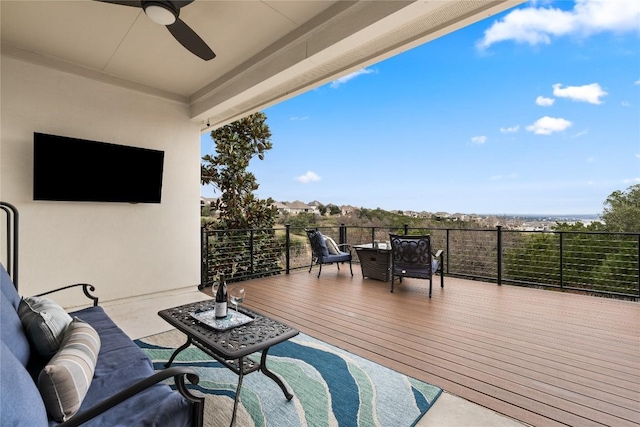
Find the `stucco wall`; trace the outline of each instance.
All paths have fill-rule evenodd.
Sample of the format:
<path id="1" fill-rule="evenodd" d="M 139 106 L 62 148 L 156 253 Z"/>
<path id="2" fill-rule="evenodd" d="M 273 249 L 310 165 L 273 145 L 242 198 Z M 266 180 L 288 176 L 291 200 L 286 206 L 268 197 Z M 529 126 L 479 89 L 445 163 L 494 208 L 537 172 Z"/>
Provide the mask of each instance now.
<path id="1" fill-rule="evenodd" d="M 19 285 L 21 295 L 32 295 L 52 288 L 80 282 L 94 284 L 102 301 L 107 301 L 194 286 L 199 284 L 199 212 L 200 136 L 198 126 L 189 120 L 187 106 L 3 56 L 1 62 L 0 199 L 15 205 L 20 213 Z M 113 143 L 165 150 L 162 204 L 93 203 L 32 201 L 33 131 Z M 62 305 L 71 306 L 83 302 L 76 292 L 68 292 L 55 297 Z"/>

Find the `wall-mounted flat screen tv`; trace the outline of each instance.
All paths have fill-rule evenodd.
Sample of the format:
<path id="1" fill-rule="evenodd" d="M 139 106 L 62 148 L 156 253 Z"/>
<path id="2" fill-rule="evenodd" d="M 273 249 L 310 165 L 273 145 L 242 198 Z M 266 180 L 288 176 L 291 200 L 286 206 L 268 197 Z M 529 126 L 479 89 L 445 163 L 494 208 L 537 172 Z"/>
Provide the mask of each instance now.
<path id="1" fill-rule="evenodd" d="M 34 132 L 34 145 L 33 196 L 34 200 L 95 202 L 161 203 L 164 152 L 155 150 L 73 138 Z"/>

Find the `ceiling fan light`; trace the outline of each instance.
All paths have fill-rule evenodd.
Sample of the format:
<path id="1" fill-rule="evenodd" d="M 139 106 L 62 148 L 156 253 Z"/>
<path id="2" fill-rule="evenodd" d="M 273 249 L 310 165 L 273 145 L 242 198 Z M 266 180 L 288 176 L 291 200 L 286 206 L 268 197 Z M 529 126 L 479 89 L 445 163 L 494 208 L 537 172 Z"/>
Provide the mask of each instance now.
<path id="1" fill-rule="evenodd" d="M 144 10 L 147 16 L 153 21 L 161 25 L 165 25 L 166 26 L 175 23 L 177 16 L 173 11 L 165 7 L 164 5 L 156 3 L 157 4 L 150 4 L 144 6 Z"/>

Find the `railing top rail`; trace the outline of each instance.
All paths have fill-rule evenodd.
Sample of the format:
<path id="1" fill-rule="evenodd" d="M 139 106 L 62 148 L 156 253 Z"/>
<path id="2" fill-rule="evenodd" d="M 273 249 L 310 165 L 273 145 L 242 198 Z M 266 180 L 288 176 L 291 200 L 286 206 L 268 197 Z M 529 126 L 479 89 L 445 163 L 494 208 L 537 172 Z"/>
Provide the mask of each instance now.
<path id="1" fill-rule="evenodd" d="M 505 229 L 499 226 L 503 233 L 522 233 L 555 234 L 578 234 L 601 235 L 632 236 L 640 237 L 640 232 L 620 232 L 598 231 L 551 230 L 527 230 Z M 435 227 L 410 227 L 406 230 L 412 231 L 419 230 L 446 231 L 490 232 L 495 232 L 497 228 L 469 228 Z M 212 233 L 227 232 L 240 232 L 263 231 L 286 230 L 288 225 L 280 227 L 244 229 L 209 229 L 205 226 L 200 227 L 203 231 Z M 385 226 L 357 226 L 349 225 L 344 227 L 348 229 L 382 229 L 393 230 L 400 229 L 403 227 Z M 309 228 L 322 230 L 340 228 L 341 225 L 325 226 L 289 227 L 294 230 L 302 230 Z"/>

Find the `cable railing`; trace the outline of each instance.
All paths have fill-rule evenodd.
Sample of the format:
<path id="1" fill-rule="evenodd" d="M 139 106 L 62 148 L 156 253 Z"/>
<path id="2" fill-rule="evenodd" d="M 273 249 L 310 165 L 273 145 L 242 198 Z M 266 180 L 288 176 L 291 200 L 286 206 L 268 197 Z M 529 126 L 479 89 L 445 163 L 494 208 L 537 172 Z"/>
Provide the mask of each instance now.
<path id="1" fill-rule="evenodd" d="M 532 231 L 504 230 L 500 225 L 493 229 L 438 228 L 386 227 L 365 227 L 340 225 L 332 227 L 306 227 L 317 229 L 342 244 L 355 245 L 389 240 L 389 234 L 430 234 L 433 248 L 444 250 L 444 275 L 509 285 L 528 286 L 634 299 L 640 298 L 640 233 L 583 232 L 577 231 Z M 279 274 L 287 274 L 292 270 L 309 268 L 311 261 L 311 249 L 304 228 L 287 226 L 278 228 L 233 230 L 209 230 L 202 227 L 202 262 L 201 287 L 212 286 L 221 272 L 230 281 L 239 281 Z M 354 262 L 359 262 L 354 250 Z"/>

